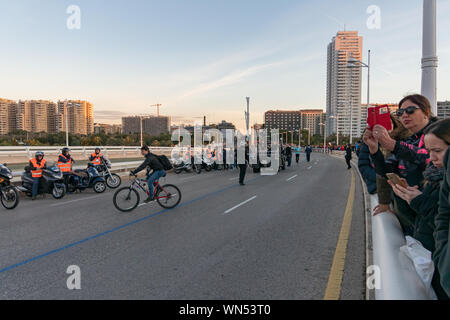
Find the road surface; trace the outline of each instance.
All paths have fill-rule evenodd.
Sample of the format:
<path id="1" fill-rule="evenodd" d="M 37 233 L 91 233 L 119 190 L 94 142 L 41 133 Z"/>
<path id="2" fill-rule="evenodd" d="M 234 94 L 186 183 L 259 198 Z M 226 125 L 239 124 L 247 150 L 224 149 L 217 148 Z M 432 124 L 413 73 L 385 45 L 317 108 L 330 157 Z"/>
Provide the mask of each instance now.
<path id="1" fill-rule="evenodd" d="M 180 206 L 172 210 L 163 210 L 155 203 L 140 206 L 132 213 L 120 213 L 113 207 L 111 190 L 99 196 L 91 191 L 67 196 L 61 200 L 54 200 L 50 196 L 34 201 L 22 198 L 18 208 L 13 211 L 0 210 L 0 299 L 323 299 L 329 283 L 330 276 L 337 271 L 332 267 L 345 214 L 351 218 L 342 284 L 339 288 L 339 299 L 364 299 L 365 270 L 364 215 L 362 188 L 358 175 L 354 172 L 354 201 L 349 201 L 352 182 L 352 170 L 346 170 L 345 161 L 314 152 L 310 163 L 306 163 L 303 154 L 300 163 L 274 176 L 261 176 L 248 171 L 245 186 L 238 186 L 238 170 L 193 174 L 169 175 L 160 182 L 178 184 L 183 196 Z M 72 265 L 80 266 L 81 274 L 81 290 L 67 289 L 67 268 Z"/>

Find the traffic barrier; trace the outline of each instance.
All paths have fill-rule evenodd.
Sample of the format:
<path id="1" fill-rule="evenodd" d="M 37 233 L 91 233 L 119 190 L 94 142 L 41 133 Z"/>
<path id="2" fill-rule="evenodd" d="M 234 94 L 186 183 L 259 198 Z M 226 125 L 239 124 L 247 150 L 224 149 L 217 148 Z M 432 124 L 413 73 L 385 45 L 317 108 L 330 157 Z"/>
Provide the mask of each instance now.
<path id="1" fill-rule="evenodd" d="M 0 161 L 13 164 L 22 163 L 26 163 L 28 159 L 32 158 L 35 152 L 39 150 L 44 152 L 47 157 L 55 157 L 59 155 L 63 146 L 32 146 L 34 147 L 26 146 L 9 146 L 5 147 L 0 147 Z M 140 146 L 100 146 L 102 153 L 111 158 L 133 158 L 140 157 Z M 73 146 L 75 147 L 70 147 L 71 153 L 75 160 L 86 159 L 89 155 L 95 151 L 95 146 L 84 147 L 82 146 Z M 173 148 L 171 147 L 150 147 L 152 152 L 161 154 L 170 155 Z"/>

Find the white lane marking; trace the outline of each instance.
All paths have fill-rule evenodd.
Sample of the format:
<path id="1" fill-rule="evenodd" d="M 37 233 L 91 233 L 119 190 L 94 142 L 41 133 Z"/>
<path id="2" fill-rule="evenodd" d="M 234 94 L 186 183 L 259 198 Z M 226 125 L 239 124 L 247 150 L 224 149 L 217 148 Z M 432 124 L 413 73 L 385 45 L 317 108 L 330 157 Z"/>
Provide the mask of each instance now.
<path id="1" fill-rule="evenodd" d="M 310 166 L 306 169 L 309 170 L 313 167 L 311 166 Z"/>
<path id="2" fill-rule="evenodd" d="M 232 181 L 230 180 L 236 180 L 240 178 L 238 177 L 234 177 L 236 178 L 231 178 L 228 180 Z"/>
<path id="3" fill-rule="evenodd" d="M 253 197 L 245 201 L 244 201 L 237 205 L 231 208 L 224 212 L 224 214 L 227 214 L 243 205 L 255 199 L 256 197 L 257 199 L 257 196 L 253 196 Z"/>
<path id="4" fill-rule="evenodd" d="M 55 207 L 53 206 L 58 206 L 67 204 L 79 201 L 87 200 L 97 198 L 102 196 L 104 195 L 96 195 L 98 196 L 86 197 L 87 198 L 76 199 L 60 203 L 58 203 L 50 205 L 50 206 Z"/>
<path id="5" fill-rule="evenodd" d="M 297 177 L 299 175 L 295 175 L 286 180 L 287 181 L 289 181 Z"/>

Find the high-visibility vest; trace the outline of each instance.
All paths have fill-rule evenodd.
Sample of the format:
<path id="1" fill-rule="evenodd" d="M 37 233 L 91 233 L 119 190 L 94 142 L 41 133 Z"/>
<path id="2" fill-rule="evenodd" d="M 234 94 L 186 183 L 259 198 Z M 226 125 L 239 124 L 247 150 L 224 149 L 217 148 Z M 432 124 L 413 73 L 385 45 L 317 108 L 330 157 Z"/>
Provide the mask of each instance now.
<path id="1" fill-rule="evenodd" d="M 72 164 L 73 160 L 70 158 L 68 162 L 65 163 L 63 162 L 58 161 L 57 163 L 57 167 L 61 170 L 62 173 L 70 172 L 72 169 Z M 60 154 L 59 157 L 62 157 L 67 160 L 68 158 L 62 154 Z"/>
<path id="2" fill-rule="evenodd" d="M 91 157 L 93 157 L 92 164 L 95 165 L 100 165 L 101 163 L 101 157 L 104 156 L 100 153 L 97 155 L 96 153 L 92 153 L 94 154 L 91 154 Z"/>
<path id="3" fill-rule="evenodd" d="M 46 161 L 45 159 L 42 159 L 40 163 L 34 158 L 29 161 L 33 164 L 32 165 L 37 169 L 35 170 L 31 170 L 32 176 L 34 178 L 41 178 L 42 176 L 42 169 L 45 165 Z"/>

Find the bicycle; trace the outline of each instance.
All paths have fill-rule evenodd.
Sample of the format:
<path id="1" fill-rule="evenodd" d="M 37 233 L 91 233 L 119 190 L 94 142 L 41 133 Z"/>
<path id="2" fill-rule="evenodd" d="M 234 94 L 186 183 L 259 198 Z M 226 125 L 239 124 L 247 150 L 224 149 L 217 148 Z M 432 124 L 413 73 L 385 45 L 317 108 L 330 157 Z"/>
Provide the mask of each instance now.
<path id="1" fill-rule="evenodd" d="M 145 192 L 148 197 L 149 191 L 145 187 L 147 183 L 145 179 L 141 179 L 134 175 L 134 178 L 130 185 L 130 186 L 119 189 L 115 192 L 113 199 L 114 206 L 120 211 L 125 212 L 129 212 L 135 209 L 140 204 L 140 196 L 138 191 L 141 190 Z M 166 209 L 171 209 L 177 206 L 181 200 L 181 193 L 178 187 L 169 183 L 161 187 L 158 180 L 153 183 L 154 187 L 153 197 L 158 203 L 162 207 Z"/>

